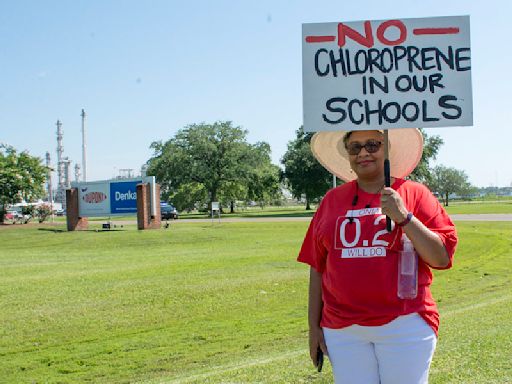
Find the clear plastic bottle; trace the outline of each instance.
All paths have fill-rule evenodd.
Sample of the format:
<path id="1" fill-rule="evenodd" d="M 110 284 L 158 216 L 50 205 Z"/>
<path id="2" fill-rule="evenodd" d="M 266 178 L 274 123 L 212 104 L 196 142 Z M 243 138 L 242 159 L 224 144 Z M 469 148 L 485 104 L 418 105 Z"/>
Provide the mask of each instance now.
<path id="1" fill-rule="evenodd" d="M 404 233 L 401 240 L 402 244 L 402 250 L 399 254 L 398 271 L 398 297 L 402 299 L 414 299 L 417 295 L 418 273 L 418 256 L 412 243 Z"/>

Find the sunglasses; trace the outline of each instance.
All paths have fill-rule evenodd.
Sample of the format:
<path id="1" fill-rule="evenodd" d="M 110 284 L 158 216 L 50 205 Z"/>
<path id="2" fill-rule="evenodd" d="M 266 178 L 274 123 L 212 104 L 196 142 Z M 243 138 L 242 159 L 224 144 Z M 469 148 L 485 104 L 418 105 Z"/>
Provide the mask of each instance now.
<path id="1" fill-rule="evenodd" d="M 379 141 L 371 139 L 364 144 L 362 144 L 358 142 L 354 142 L 347 145 L 347 152 L 351 155 L 358 155 L 361 151 L 361 150 L 364 146 L 365 150 L 369 153 L 376 153 L 380 148 L 383 143 Z"/>

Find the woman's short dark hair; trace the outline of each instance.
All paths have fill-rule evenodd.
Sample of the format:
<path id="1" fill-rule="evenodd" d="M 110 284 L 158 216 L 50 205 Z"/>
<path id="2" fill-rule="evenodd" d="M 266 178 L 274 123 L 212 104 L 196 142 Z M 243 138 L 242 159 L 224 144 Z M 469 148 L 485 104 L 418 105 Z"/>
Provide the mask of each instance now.
<path id="1" fill-rule="evenodd" d="M 347 148 L 348 150 L 348 141 L 350 137 L 354 131 L 350 131 L 346 132 L 343 138 L 343 142 L 346 150 Z"/>

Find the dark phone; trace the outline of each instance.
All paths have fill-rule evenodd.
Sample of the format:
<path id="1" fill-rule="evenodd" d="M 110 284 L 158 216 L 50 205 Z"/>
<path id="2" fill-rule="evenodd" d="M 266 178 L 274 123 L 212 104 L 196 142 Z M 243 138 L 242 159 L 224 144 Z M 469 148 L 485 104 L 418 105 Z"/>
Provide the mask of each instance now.
<path id="1" fill-rule="evenodd" d="M 322 370 L 324 358 L 324 355 L 321 349 L 319 347 L 317 350 L 317 368 L 318 372 L 321 372 Z"/>

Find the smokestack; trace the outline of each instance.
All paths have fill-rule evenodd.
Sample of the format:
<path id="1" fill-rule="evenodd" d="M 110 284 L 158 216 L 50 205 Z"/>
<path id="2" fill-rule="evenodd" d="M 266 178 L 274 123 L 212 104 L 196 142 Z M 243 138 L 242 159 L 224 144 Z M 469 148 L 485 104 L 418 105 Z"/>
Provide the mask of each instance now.
<path id="1" fill-rule="evenodd" d="M 71 186 L 71 159 L 70 161 L 68 157 L 65 157 L 63 160 L 64 172 L 64 192 L 67 188 L 68 190 Z"/>
<path id="2" fill-rule="evenodd" d="M 63 155 L 64 149 L 62 144 L 63 136 L 62 123 L 58 119 L 56 123 L 57 129 L 57 166 L 58 182 L 56 199 L 55 200 L 65 205 L 65 190 L 66 188 L 64 179 L 65 177 L 65 172 L 64 168 Z"/>
<path id="3" fill-rule="evenodd" d="M 83 108 L 81 113 L 82 121 L 82 171 L 83 181 L 86 182 L 87 180 L 87 174 L 86 153 L 86 129 L 85 124 L 86 114 L 84 109 Z"/>

